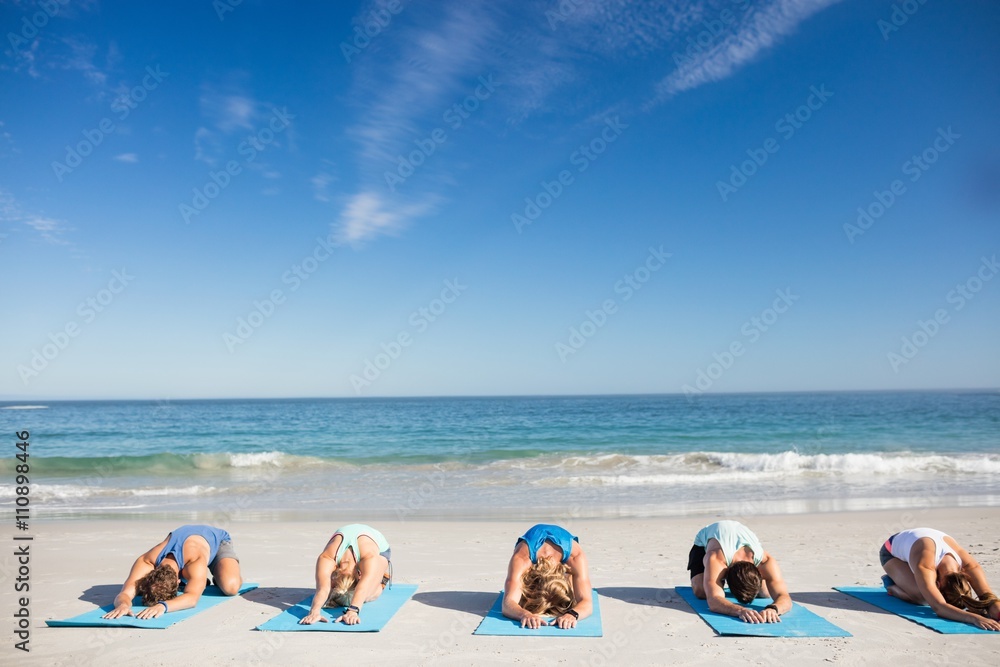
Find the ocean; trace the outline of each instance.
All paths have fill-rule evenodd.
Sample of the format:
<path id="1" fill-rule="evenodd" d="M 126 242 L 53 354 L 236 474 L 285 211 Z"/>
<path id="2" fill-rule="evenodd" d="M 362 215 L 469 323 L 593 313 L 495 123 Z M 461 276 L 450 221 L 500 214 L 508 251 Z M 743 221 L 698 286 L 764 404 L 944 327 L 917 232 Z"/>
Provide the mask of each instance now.
<path id="1" fill-rule="evenodd" d="M 285 518 L 400 519 L 464 518 L 509 519 L 761 514 L 943 506 L 994 506 L 1000 504 L 1000 391 L 961 391 L 700 395 L 348 399 L 0 402 L 0 422 L 8 436 L 8 455 L 0 459 L 0 511 L 14 513 L 16 431 L 30 431 L 30 499 L 33 517 L 153 517 L 189 520 L 281 520 Z"/>

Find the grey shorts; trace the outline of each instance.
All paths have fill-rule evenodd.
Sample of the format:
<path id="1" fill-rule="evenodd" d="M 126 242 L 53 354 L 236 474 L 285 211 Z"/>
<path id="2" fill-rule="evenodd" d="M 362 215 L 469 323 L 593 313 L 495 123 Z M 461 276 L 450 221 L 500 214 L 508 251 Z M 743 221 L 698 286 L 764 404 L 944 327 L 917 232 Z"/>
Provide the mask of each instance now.
<path id="1" fill-rule="evenodd" d="M 215 568 L 218 566 L 220 560 L 224 558 L 231 558 L 239 562 L 239 559 L 234 549 L 230 540 L 226 540 L 220 543 L 216 556 L 208 568 L 214 573 Z"/>

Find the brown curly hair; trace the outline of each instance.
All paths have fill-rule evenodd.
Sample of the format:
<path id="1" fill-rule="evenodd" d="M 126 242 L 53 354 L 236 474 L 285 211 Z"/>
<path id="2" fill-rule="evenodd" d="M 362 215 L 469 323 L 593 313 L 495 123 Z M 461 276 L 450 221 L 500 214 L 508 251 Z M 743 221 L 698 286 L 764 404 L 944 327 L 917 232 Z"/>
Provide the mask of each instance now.
<path id="1" fill-rule="evenodd" d="M 572 584 L 569 574 L 570 568 L 566 565 L 548 558 L 539 558 L 537 562 L 528 568 L 522 576 L 522 596 L 519 605 L 530 613 L 542 615 L 563 615 L 575 605 L 575 598 Z"/>
<path id="2" fill-rule="evenodd" d="M 761 576 L 755 564 L 746 560 L 731 564 L 726 574 L 726 580 L 732 594 L 743 604 L 749 604 L 756 596 L 760 590 L 762 581 Z"/>
<path id="3" fill-rule="evenodd" d="M 176 597 L 179 584 L 179 579 L 176 571 L 166 564 L 162 563 L 136 582 L 136 593 L 142 597 L 143 606 L 151 606 L 161 601 L 169 600 Z"/>

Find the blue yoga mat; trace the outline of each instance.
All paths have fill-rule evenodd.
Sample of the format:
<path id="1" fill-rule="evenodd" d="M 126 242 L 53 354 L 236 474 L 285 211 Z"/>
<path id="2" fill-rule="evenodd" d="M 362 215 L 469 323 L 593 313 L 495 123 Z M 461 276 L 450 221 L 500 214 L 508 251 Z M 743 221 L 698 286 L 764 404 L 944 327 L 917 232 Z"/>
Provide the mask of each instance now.
<path id="1" fill-rule="evenodd" d="M 212 585 L 206 588 L 195 607 L 180 611 L 166 613 L 152 619 L 138 619 L 133 616 L 127 616 L 114 619 L 103 619 L 103 615 L 115 608 L 113 604 L 102 607 L 66 620 L 47 620 L 46 624 L 51 627 L 122 627 L 160 629 L 165 629 L 198 613 L 235 597 L 224 595 L 217 586 Z M 146 607 L 141 604 L 141 597 L 136 597 L 133 601 L 133 613 L 136 614 Z M 246 583 L 240 589 L 239 596 L 258 587 L 257 583 Z"/>
<path id="2" fill-rule="evenodd" d="M 1000 632 L 988 631 L 960 622 L 938 617 L 929 606 L 912 604 L 890 596 L 883 587 L 867 587 L 850 586 L 846 587 L 835 587 L 835 589 L 872 605 L 943 634 L 990 634 L 1000 636 Z"/>
<path id="3" fill-rule="evenodd" d="M 762 623 L 756 624 L 744 622 L 738 618 L 713 612 L 709 609 L 707 601 L 696 598 L 691 587 L 677 587 L 676 591 L 698 614 L 706 622 L 720 635 L 756 636 L 769 637 L 848 637 L 852 635 L 798 604 L 793 603 L 792 609 L 782 615 L 780 623 Z M 756 608 L 761 608 L 771 603 L 771 599 L 757 599 L 749 605 Z M 728 601 L 739 604 L 734 597 L 727 596 Z"/>
<path id="4" fill-rule="evenodd" d="M 576 628 L 562 629 L 554 625 L 544 626 L 536 629 L 522 628 L 520 622 L 503 616 L 502 611 L 503 593 L 499 595 L 495 603 L 473 634 L 487 636 L 548 636 L 571 637 L 603 637 L 598 591 L 594 589 L 592 598 L 593 602 L 592 614 L 586 618 L 578 621 Z"/>
<path id="5" fill-rule="evenodd" d="M 403 605 L 417 591 L 418 585 L 394 584 L 375 600 L 363 605 L 360 616 L 361 622 L 356 625 L 347 625 L 343 623 L 333 623 L 332 621 L 344 613 L 346 607 L 326 608 L 321 611 L 331 622 L 320 622 L 302 626 L 299 621 L 308 615 L 313 596 L 308 597 L 257 627 L 260 631 L 291 632 L 379 632 Z"/>

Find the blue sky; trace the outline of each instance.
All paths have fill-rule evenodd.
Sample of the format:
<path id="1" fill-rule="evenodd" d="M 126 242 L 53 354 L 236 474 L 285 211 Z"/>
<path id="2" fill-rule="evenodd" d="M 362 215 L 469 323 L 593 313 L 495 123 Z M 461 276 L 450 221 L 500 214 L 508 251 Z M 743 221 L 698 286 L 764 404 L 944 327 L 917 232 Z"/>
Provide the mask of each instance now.
<path id="1" fill-rule="evenodd" d="M 698 2 L 310 3 L 223 2 L 153 6 L 103 2 L 5 3 L 0 12 L 5 39 L 0 74 L 0 281 L 4 316 L 0 399 L 645 393 L 997 387 L 999 377 L 1000 283 L 994 258 L 1000 253 L 1000 43 L 1000 10 L 995 3 L 703 0 Z"/>

